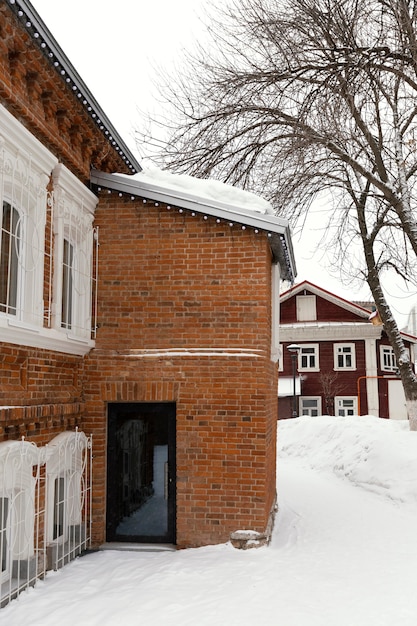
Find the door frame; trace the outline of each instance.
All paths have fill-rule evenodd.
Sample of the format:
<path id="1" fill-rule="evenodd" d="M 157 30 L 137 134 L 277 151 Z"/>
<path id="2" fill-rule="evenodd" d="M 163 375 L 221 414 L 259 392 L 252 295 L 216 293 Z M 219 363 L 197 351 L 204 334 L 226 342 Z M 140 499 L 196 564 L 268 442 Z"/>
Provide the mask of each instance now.
<path id="1" fill-rule="evenodd" d="M 107 407 L 107 446 L 106 509 L 106 541 L 141 543 L 163 543 L 176 544 L 176 402 L 108 402 Z M 167 420 L 168 452 L 167 500 L 167 516 L 168 526 L 166 536 L 152 536 L 138 535 L 133 537 L 129 535 L 125 537 L 116 534 L 116 527 L 110 519 L 110 515 L 117 503 L 115 499 L 117 495 L 117 444 L 115 437 L 118 427 L 128 415 L 134 415 L 137 411 L 138 419 L 145 418 L 152 421 L 152 417 Z"/>

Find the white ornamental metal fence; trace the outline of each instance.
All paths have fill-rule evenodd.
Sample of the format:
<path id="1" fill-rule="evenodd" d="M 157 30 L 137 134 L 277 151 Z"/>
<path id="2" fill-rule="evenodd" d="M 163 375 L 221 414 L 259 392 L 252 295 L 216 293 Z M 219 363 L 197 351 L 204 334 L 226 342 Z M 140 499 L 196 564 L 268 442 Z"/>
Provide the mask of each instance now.
<path id="1" fill-rule="evenodd" d="M 92 438 L 77 430 L 73 432 L 62 432 L 46 446 L 40 447 L 23 439 L 19 441 L 8 441 L 0 443 L 0 607 L 2 607 L 46 574 L 49 569 L 58 569 L 88 548 L 91 541 L 92 453 Z"/>

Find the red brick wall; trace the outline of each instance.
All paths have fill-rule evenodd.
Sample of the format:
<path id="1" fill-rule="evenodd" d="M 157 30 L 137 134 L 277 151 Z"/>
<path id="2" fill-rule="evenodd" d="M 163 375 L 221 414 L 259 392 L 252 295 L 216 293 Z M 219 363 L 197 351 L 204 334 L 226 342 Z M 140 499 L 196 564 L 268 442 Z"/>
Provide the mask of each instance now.
<path id="1" fill-rule="evenodd" d="M 271 331 L 270 324 L 270 254 L 267 237 L 201 216 L 121 198 L 101 197 L 96 220 L 100 234 L 100 255 L 98 316 L 99 324 L 96 348 L 86 359 L 87 377 L 85 430 L 94 434 L 94 538 L 97 543 L 104 541 L 106 476 L 106 403 L 129 401 L 175 401 L 177 409 L 177 544 L 182 547 L 227 541 L 231 532 L 244 528 L 265 531 L 275 495 L 275 433 L 277 413 L 276 390 L 276 366 L 270 362 Z M 126 356 L 129 350 L 168 349 L 175 348 L 236 348 L 259 351 L 260 357 L 165 355 L 145 358 Z"/>
<path id="2" fill-rule="evenodd" d="M 82 396 L 82 358 L 44 350 L 19 347 L 11 344 L 0 344 L 0 441 L 24 437 L 39 444 L 45 444 L 61 431 L 75 428 L 80 422 L 83 409 Z"/>

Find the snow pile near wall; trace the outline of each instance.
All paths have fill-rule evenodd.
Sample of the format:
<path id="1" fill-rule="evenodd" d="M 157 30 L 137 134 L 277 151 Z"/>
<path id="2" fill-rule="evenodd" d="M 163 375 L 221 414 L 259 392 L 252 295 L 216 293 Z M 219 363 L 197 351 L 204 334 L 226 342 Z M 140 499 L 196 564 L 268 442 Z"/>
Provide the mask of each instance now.
<path id="1" fill-rule="evenodd" d="M 265 199 L 255 194 L 221 182 L 213 179 L 202 179 L 184 174 L 174 174 L 170 172 L 156 168 L 149 168 L 129 177 L 148 184 L 161 187 L 165 189 L 187 194 L 211 201 L 219 202 L 264 214 L 275 214 L 272 205 Z"/>
<path id="2" fill-rule="evenodd" d="M 373 416 L 347 417 L 322 416 L 317 417 L 302 416 L 294 419 L 280 421 L 278 425 L 278 466 L 280 458 L 289 457 L 296 458 L 312 468 L 321 471 L 329 471 L 363 488 L 401 502 L 410 501 L 417 502 L 417 432 L 410 432 L 408 422 L 381 419 Z"/>

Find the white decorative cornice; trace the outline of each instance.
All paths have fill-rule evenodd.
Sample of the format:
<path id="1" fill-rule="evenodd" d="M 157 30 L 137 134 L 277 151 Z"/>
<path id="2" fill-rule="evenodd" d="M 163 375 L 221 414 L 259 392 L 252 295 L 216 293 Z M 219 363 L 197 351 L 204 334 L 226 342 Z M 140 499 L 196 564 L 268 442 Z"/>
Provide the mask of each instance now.
<path id="1" fill-rule="evenodd" d="M 369 338 L 378 339 L 381 337 L 382 328 L 373 325 L 369 323 L 342 323 L 334 323 L 316 323 L 294 324 L 284 324 L 280 326 L 280 342 L 320 341 L 351 340 L 364 340 Z"/>

